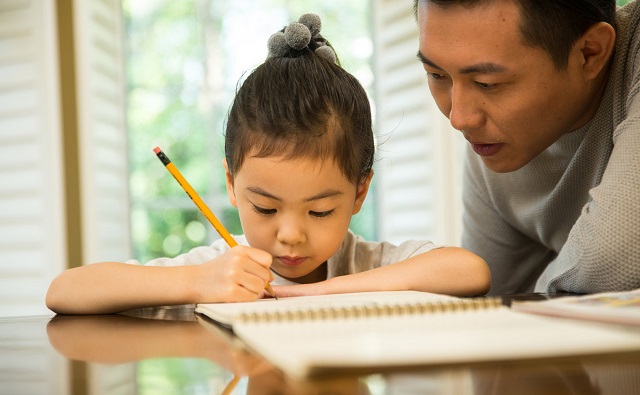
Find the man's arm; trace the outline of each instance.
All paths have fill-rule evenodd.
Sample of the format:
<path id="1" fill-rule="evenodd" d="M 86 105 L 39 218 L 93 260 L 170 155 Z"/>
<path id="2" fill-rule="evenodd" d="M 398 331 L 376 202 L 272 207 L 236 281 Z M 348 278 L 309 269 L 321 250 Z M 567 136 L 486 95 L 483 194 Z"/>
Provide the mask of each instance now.
<path id="1" fill-rule="evenodd" d="M 571 231 L 566 243 L 557 258 L 547 268 L 537 282 L 536 290 L 553 292 L 558 291 L 585 293 L 626 290 L 640 287 L 640 161 L 638 157 L 640 150 L 640 95 L 636 94 L 630 115 L 615 131 L 614 147 L 604 174 L 601 183 L 590 191 L 590 201 L 586 204 Z M 640 83 L 636 90 L 640 90 Z"/>

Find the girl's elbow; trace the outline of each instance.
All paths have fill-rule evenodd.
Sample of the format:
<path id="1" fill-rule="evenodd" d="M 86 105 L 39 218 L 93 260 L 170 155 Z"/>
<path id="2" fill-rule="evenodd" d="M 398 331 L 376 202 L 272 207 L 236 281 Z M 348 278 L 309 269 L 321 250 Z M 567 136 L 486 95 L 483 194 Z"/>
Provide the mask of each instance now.
<path id="1" fill-rule="evenodd" d="M 68 297 L 65 293 L 65 286 L 64 281 L 60 278 L 64 277 L 64 273 L 54 279 L 51 283 L 47 291 L 45 298 L 45 303 L 46 307 L 55 313 L 60 314 L 66 314 L 69 307 L 68 304 Z"/>
<path id="2" fill-rule="evenodd" d="M 60 307 L 59 309 L 59 304 L 57 295 L 54 289 L 50 286 L 46 294 L 45 299 L 45 304 L 47 308 L 55 313 L 59 313 Z"/>
<path id="3" fill-rule="evenodd" d="M 467 250 L 460 248 L 456 248 L 457 253 L 458 251 L 457 262 L 465 262 L 457 268 L 464 273 L 460 278 L 459 289 L 458 296 L 479 296 L 484 295 L 490 291 L 492 279 L 491 272 L 487 263 L 479 256 Z"/>
<path id="4" fill-rule="evenodd" d="M 474 278 L 472 281 L 472 291 L 477 295 L 483 295 L 489 292 L 491 285 L 492 279 L 491 272 L 487 263 L 483 259 L 478 256 L 474 254 L 473 264 Z"/>

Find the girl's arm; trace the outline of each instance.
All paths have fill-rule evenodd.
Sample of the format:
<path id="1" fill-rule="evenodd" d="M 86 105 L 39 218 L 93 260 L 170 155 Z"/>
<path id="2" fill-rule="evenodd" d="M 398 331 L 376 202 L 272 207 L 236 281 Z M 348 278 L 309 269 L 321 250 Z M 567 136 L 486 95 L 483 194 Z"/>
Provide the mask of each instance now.
<path id="1" fill-rule="evenodd" d="M 431 250 L 406 260 L 370 270 L 354 274 L 336 277 L 320 282 L 312 284 L 304 284 L 282 287 L 274 287 L 279 297 L 306 295 L 375 291 L 412 290 L 459 296 L 483 295 L 488 291 L 491 285 L 491 275 L 487 264 L 478 256 L 464 249 L 455 247 L 445 247 Z"/>
<path id="2" fill-rule="evenodd" d="M 257 299 L 272 276 L 269 270 L 272 258 L 268 253 L 248 247 L 237 246 L 210 261 L 197 265 L 166 267 L 141 266 L 115 262 L 106 262 L 96 263 L 67 270 L 54 279 L 49 288 L 46 298 L 47 307 L 56 313 L 65 314 L 99 314 L 119 312 L 142 307 L 210 302 L 245 301 Z"/>

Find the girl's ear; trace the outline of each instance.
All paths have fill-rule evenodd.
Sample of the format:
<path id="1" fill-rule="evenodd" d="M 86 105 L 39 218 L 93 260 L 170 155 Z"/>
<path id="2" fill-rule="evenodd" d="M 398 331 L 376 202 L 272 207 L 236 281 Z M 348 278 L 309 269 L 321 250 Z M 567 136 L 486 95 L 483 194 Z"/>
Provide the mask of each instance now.
<path id="1" fill-rule="evenodd" d="M 223 167 L 224 165 L 226 180 L 226 187 L 228 195 L 230 202 L 233 206 L 237 208 L 237 203 L 235 194 L 234 189 L 233 181 L 233 177 L 230 172 L 227 163 L 226 158 L 222 160 Z"/>
<path id="2" fill-rule="evenodd" d="M 372 169 L 369 174 L 362 180 L 357 189 L 355 201 L 352 214 L 353 215 L 357 214 L 360 210 L 367 195 L 369 188 L 374 173 Z"/>

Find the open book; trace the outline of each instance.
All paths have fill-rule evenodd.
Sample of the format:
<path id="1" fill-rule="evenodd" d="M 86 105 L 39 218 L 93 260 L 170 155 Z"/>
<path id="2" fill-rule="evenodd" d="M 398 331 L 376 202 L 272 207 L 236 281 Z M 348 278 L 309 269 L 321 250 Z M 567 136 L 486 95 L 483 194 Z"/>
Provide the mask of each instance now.
<path id="1" fill-rule="evenodd" d="M 515 312 L 504 306 L 495 298 L 465 299 L 412 291 L 376 292 L 259 300 L 247 303 L 199 304 L 195 310 L 230 328 L 247 345 L 290 376 L 303 377 L 350 371 L 370 371 L 388 368 L 556 357 L 640 350 L 640 328 L 587 323 Z"/>
<path id="2" fill-rule="evenodd" d="M 529 302 L 520 302 L 516 301 L 512 303 L 512 309 L 519 311 L 553 316 L 582 319 L 640 326 L 640 289 L 630 291 L 601 293 L 579 296 L 562 297 L 543 301 Z"/>

